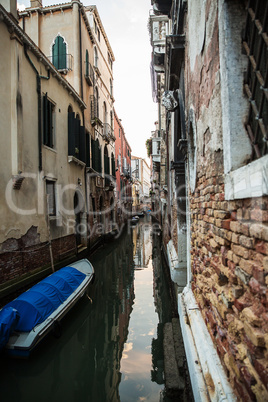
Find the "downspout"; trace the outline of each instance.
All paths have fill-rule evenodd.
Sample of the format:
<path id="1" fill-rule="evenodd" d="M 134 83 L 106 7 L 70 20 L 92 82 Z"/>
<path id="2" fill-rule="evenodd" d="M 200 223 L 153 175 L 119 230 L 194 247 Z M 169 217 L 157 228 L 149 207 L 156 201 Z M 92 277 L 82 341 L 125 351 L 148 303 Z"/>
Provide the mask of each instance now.
<path id="1" fill-rule="evenodd" d="M 48 74 L 47 77 L 45 76 L 40 75 L 37 69 L 30 58 L 27 52 L 27 48 L 25 43 L 24 45 L 24 52 L 26 57 L 36 74 L 36 88 L 38 96 L 38 139 L 39 159 L 39 171 L 43 170 L 42 169 L 42 141 L 41 120 L 41 79 L 44 79 L 49 80 L 50 78 L 50 70 L 48 70 Z"/>
<path id="2" fill-rule="evenodd" d="M 82 61 L 82 42 L 81 23 L 81 7 L 79 7 L 79 14 L 78 12 L 79 18 L 79 43 L 80 63 L 80 87 L 81 97 L 83 101 L 83 71 L 82 66 L 83 68 Z M 86 166 L 84 170 L 85 191 L 85 201 L 87 217 L 87 224 L 88 222 L 88 206 L 87 187 L 87 179 Z M 84 110 L 82 110 L 82 118 L 83 126 L 85 126 L 85 123 Z M 85 142 L 84 146 L 86 151 L 86 130 L 85 133 Z M 89 239 L 88 241 L 88 248 L 89 246 Z M 85 151 L 85 155 L 87 154 Z"/>

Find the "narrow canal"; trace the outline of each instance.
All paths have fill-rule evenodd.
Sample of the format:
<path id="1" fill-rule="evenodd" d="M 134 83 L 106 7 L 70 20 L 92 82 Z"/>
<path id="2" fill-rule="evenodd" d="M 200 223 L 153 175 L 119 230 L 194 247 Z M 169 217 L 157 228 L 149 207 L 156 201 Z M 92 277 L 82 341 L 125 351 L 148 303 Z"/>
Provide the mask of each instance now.
<path id="1" fill-rule="evenodd" d="M 95 282 L 89 286 L 88 297 L 84 296 L 61 323 L 61 336 L 49 335 L 28 360 L 18 360 L 1 357 L 0 366 L 0 402 L 84 402 L 88 401 L 93 402 L 119 401 L 123 402 L 146 401 L 169 401 L 164 392 L 164 368 L 162 342 L 164 323 L 172 319 L 172 302 L 166 277 L 162 265 L 159 235 L 153 234 L 152 225 L 143 217 L 137 226 L 131 229 L 128 227 L 119 239 L 101 248 L 89 258 L 95 269 Z M 190 401 L 184 391 L 184 396 L 178 400 Z"/>

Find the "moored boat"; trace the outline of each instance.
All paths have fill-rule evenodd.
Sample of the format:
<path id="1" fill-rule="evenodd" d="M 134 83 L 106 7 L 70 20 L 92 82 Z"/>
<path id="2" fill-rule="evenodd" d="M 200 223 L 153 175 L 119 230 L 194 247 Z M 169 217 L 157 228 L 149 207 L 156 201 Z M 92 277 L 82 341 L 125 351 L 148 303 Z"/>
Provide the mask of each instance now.
<path id="1" fill-rule="evenodd" d="M 48 333 L 54 329 L 65 315 L 84 294 L 89 283 L 93 280 L 94 274 L 94 269 L 91 263 L 86 259 L 82 259 L 63 268 L 57 271 L 41 281 L 9 303 L 0 311 L 0 344 L 6 353 L 14 357 L 28 357 L 32 351 Z"/>

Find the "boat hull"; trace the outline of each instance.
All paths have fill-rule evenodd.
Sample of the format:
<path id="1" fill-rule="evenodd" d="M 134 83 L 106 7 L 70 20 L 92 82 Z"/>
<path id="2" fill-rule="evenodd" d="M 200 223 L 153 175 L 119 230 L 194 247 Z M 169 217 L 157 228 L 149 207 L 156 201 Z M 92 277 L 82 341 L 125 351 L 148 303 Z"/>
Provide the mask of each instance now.
<path id="1" fill-rule="evenodd" d="M 16 357 L 27 358 L 38 345 L 53 329 L 63 318 L 85 293 L 88 286 L 93 280 L 94 276 L 94 270 L 92 264 L 86 259 L 84 259 L 69 265 L 70 267 L 75 268 L 86 275 L 84 280 L 81 283 L 61 305 L 41 323 L 37 325 L 29 332 L 18 332 L 14 331 L 11 335 L 8 342 L 5 347 L 5 353 L 12 357 Z"/>

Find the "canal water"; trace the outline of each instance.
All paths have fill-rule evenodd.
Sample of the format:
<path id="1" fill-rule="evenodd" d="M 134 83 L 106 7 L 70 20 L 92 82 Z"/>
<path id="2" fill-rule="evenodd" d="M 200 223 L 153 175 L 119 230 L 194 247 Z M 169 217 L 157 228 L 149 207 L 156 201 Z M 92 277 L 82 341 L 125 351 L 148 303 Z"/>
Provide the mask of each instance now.
<path id="1" fill-rule="evenodd" d="M 162 349 L 163 325 L 172 319 L 172 303 L 169 289 L 162 265 L 159 234 L 154 234 L 153 225 L 143 217 L 135 228 L 127 227 L 119 239 L 99 249 L 89 258 L 95 269 L 95 282 L 89 285 L 88 296 L 84 296 L 63 320 L 61 324 L 61 336 L 49 335 L 27 360 L 10 359 L 2 356 L 0 362 L 0 402 L 6 402 L 92 402 L 119 401 L 123 402 L 146 401 L 167 401 L 164 395 L 163 351 Z"/>

